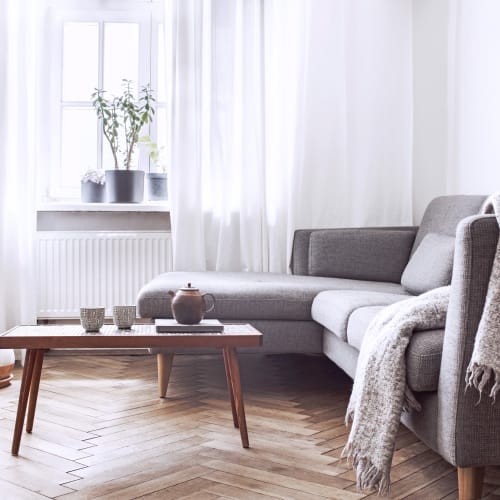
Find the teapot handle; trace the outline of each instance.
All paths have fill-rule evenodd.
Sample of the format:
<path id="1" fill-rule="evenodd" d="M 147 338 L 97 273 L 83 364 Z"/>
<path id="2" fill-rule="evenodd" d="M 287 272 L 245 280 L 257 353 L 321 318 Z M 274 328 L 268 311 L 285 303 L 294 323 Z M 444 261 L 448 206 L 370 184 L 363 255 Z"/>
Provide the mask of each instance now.
<path id="1" fill-rule="evenodd" d="M 204 312 L 206 313 L 212 311 L 215 307 L 216 300 L 214 296 L 213 295 L 209 293 L 204 293 L 206 294 L 202 294 L 202 297 L 204 302 L 205 310 Z M 212 303 L 208 309 L 207 307 L 206 301 L 205 297 L 207 297 L 207 296 L 211 298 L 212 302 Z"/>

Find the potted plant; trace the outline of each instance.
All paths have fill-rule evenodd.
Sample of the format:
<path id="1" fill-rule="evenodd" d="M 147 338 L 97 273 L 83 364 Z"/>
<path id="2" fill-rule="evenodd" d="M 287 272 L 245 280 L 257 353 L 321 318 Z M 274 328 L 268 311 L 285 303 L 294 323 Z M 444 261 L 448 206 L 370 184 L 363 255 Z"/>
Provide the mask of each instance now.
<path id="1" fill-rule="evenodd" d="M 114 169 L 105 171 L 107 201 L 113 203 L 139 203 L 143 201 L 144 187 L 144 171 L 131 169 L 135 150 L 141 129 L 153 120 L 154 112 L 154 98 L 149 84 L 140 89 L 137 98 L 134 94 L 131 80 L 123 80 L 123 92 L 121 96 L 108 96 L 106 90 L 96 89 L 91 98 L 98 117 L 101 121 L 103 133 L 111 149 L 114 161 Z M 120 162 L 124 169 L 119 169 Z"/>
<path id="2" fill-rule="evenodd" d="M 105 175 L 102 170 L 88 169 L 81 178 L 81 201 L 85 203 L 100 203 L 105 202 Z"/>
<path id="3" fill-rule="evenodd" d="M 153 201 L 167 200 L 167 178 L 166 165 L 163 156 L 164 147 L 158 147 L 157 143 L 153 142 L 149 136 L 144 136 L 139 139 L 139 145 L 144 146 L 147 151 L 151 161 L 156 168 L 157 172 L 148 172 L 147 177 L 147 184 L 148 200 Z"/>

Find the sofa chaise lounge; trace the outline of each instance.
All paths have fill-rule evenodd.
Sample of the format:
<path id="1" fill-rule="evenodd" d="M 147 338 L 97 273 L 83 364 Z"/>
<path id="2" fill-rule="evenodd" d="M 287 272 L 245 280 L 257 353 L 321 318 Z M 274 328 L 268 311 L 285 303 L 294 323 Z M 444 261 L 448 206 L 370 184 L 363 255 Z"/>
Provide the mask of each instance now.
<path id="1" fill-rule="evenodd" d="M 323 353 L 353 378 L 363 336 L 372 318 L 385 306 L 451 282 L 451 297 L 445 329 L 417 332 L 413 337 L 407 350 L 407 381 L 422 406 L 422 411 L 402 415 L 402 420 L 420 439 L 458 469 L 460 499 L 480 498 L 484 466 L 500 464 L 500 404 L 493 405 L 485 398 L 479 402 L 476 391 L 465 391 L 465 375 L 482 311 L 499 233 L 496 217 L 489 215 L 477 215 L 486 197 L 458 195 L 435 198 L 428 206 L 419 227 L 401 227 L 297 230 L 294 236 L 290 274 L 205 272 L 173 272 L 160 275 L 142 288 L 137 301 L 139 315 L 148 318 L 172 318 L 168 290 L 185 286 L 188 281 L 216 297 L 216 308 L 208 317 L 216 317 L 225 322 L 249 322 L 264 333 L 263 349 L 267 352 L 290 352 Z"/>

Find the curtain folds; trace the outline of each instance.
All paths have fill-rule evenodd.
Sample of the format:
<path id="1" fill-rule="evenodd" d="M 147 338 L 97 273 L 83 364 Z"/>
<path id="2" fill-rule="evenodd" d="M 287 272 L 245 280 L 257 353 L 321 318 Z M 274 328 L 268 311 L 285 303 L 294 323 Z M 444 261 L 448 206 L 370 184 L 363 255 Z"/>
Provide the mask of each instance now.
<path id="1" fill-rule="evenodd" d="M 500 3 L 494 0 L 485 0 L 479 3 L 458 0 L 449 4 L 448 35 L 448 152 L 447 187 L 450 193 L 486 194 L 500 190 L 500 149 L 499 145 L 500 129 L 500 65 L 497 60 L 500 49 Z"/>
<path id="2" fill-rule="evenodd" d="M 411 222 L 412 80 L 411 1 L 382 0 L 375 5 L 359 0 L 286 0 L 241 0 L 166 0 L 166 32 L 173 36 L 168 42 L 171 116 L 171 177 L 170 195 L 175 270 L 213 270 L 286 271 L 293 233 L 296 228 L 405 223 Z"/>
<path id="3" fill-rule="evenodd" d="M 2 283 L 0 290 L 0 332 L 17 324 L 34 324 L 36 320 L 36 299 L 34 274 L 34 243 L 36 212 L 35 200 L 36 122 L 37 63 L 39 4 L 36 0 L 5 0 L 0 3 L 0 58 L 2 69 L 0 73 L 0 136 L 2 140 L 0 151 L 0 272 Z"/>

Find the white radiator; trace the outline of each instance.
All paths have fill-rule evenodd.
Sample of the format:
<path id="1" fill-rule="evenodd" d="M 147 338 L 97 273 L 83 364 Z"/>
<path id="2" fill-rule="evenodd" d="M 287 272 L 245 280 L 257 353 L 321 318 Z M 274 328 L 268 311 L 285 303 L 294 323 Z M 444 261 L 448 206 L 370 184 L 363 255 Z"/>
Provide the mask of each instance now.
<path id="1" fill-rule="evenodd" d="M 160 232 L 87 232 L 50 231 L 37 233 L 37 305 L 39 318 L 78 318 L 80 306 L 105 306 L 107 315 L 111 315 L 112 305 L 135 305 L 138 290 L 147 282 L 159 274 L 171 270 L 172 264 L 171 239 L 170 233 Z"/>

